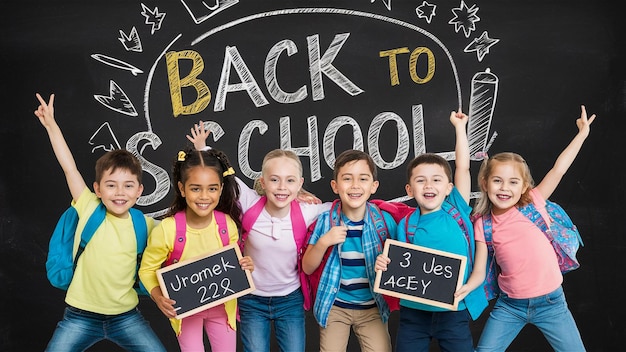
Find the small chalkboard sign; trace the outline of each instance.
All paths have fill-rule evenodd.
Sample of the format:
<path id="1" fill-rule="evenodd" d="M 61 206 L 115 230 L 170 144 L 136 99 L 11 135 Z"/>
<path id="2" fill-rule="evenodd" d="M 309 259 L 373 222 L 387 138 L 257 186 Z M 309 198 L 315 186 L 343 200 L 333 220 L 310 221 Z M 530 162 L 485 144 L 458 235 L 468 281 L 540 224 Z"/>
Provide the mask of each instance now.
<path id="1" fill-rule="evenodd" d="M 389 239 L 385 243 L 383 254 L 392 259 L 386 271 L 378 271 L 376 277 L 374 291 L 383 294 L 452 310 L 457 310 L 458 300 L 454 298 L 454 293 L 463 283 L 467 257 L 463 256 Z"/>
<path id="2" fill-rule="evenodd" d="M 175 308 L 177 312 L 177 318 L 180 319 L 198 312 L 218 305 L 235 298 L 242 296 L 255 290 L 251 275 L 248 270 L 242 270 L 239 264 L 239 260 L 242 256 L 239 248 L 235 243 L 209 254 L 189 259 L 157 270 L 157 276 L 164 295 L 176 301 Z"/>

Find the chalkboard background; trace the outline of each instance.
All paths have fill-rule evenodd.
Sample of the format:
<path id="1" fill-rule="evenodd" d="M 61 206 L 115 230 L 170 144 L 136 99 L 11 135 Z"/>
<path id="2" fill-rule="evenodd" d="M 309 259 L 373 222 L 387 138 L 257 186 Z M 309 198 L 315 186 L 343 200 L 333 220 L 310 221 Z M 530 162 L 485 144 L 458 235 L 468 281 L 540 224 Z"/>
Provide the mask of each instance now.
<path id="1" fill-rule="evenodd" d="M 305 168 L 305 187 L 327 200 L 333 197 L 328 186 L 333 170 L 326 164 L 336 153 L 353 146 L 352 128 L 340 127 L 339 119 L 360 128 L 357 140 L 379 160 L 381 185 L 377 197 L 391 199 L 403 195 L 405 163 L 419 151 L 451 152 L 455 136 L 446 116 L 460 105 L 469 112 L 473 76 L 488 69 L 499 79 L 495 106 L 475 128 L 473 147 L 479 150 L 498 132 L 487 152 L 516 151 L 526 157 L 538 181 L 576 132 L 575 121 L 582 103 L 599 116 L 593 125 L 591 135 L 552 199 L 564 206 L 579 227 L 586 245 L 580 252 L 581 268 L 565 276 L 564 291 L 589 351 L 621 350 L 626 326 L 622 287 L 626 246 L 622 221 L 624 208 L 623 138 L 626 98 L 626 45 L 619 3 L 611 0 L 447 1 L 362 0 L 292 1 L 220 1 L 220 11 L 199 11 L 199 1 L 5 1 L 0 2 L 2 126 L 0 132 L 2 168 L 0 186 L 0 312 L 0 351 L 42 351 L 64 311 L 63 292 L 52 287 L 45 278 L 44 265 L 50 232 L 70 199 L 62 172 L 55 159 L 45 133 L 32 112 L 38 106 L 34 93 L 56 94 L 56 115 L 85 179 L 92 180 L 94 161 L 107 149 L 123 147 L 140 152 L 146 172 L 146 188 L 139 209 L 157 215 L 171 200 L 168 174 L 170 161 L 186 142 L 185 133 L 200 119 L 217 123 L 219 139 L 210 144 L 227 152 L 244 180 L 260 169 L 261 158 L 267 150 L 286 145 L 314 154 L 302 158 Z M 197 78 L 205 82 L 212 95 L 208 105 L 195 114 L 174 116 L 164 52 L 194 50 L 204 61 Z M 238 70 L 247 70 L 258 85 L 257 104 L 265 98 L 268 104 L 256 106 L 247 91 L 228 91 L 222 109 L 216 104 L 227 46 L 230 58 L 240 58 Z M 265 85 L 263 67 L 270 48 L 285 39 L 274 76 L 281 90 L 292 94 L 305 85 L 307 92 L 291 103 L 276 102 Z M 147 298 L 140 307 L 170 351 L 178 348 L 169 323 Z M 546 351 L 550 348 L 534 327 L 525 328 L 510 349 L 521 351 Z M 318 74 L 324 87 L 312 88 L 308 53 L 318 53 L 336 53 L 322 60 L 325 73 Z M 317 329 L 310 315 L 307 321 L 310 350 L 317 350 Z M 389 49 L 408 48 L 397 53 L 397 84 L 393 85 Z M 122 43 L 120 31 L 128 36 L 135 27 L 142 47 L 126 43 Z M 104 64 L 116 60 L 138 68 L 142 74 Z M 195 99 L 193 88 L 182 89 L 182 104 L 192 104 Z M 179 62 L 182 78 L 192 69 L 189 59 Z M 229 83 L 241 82 L 234 65 L 230 65 Z M 408 64 L 411 51 L 418 58 L 413 78 Z M 471 326 L 478 338 L 487 314 Z M 107 103 L 112 82 L 119 88 L 114 101 Z M 99 343 L 90 350 L 116 350 L 109 343 Z M 393 337 L 398 324 L 395 312 L 389 325 Z M 281 119 L 288 116 L 289 128 L 281 134 Z M 258 128 L 246 129 L 245 125 L 256 119 Z M 480 164 L 477 160 L 471 164 L 474 176 Z M 306 9 L 303 14 L 281 9 Z M 372 122 L 386 121 L 379 130 Z M 429 52 L 436 62 L 428 66 Z M 340 86 L 338 71 L 346 78 Z M 427 5 L 437 6 L 434 15 Z M 404 139 L 397 143 L 398 130 Z M 349 349 L 359 349 L 352 341 Z"/>

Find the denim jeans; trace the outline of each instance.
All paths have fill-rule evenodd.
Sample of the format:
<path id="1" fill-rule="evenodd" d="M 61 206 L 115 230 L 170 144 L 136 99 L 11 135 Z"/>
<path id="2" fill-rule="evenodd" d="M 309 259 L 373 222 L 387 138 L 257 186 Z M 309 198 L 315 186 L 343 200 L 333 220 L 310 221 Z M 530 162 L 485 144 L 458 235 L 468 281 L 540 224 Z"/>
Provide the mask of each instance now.
<path id="1" fill-rule="evenodd" d="M 58 323 L 53 335 L 45 351 L 56 352 L 65 351 L 69 352 L 82 351 L 102 340 L 108 340 L 113 342 L 128 351 L 145 352 L 165 352 L 166 350 L 148 323 L 143 317 L 137 308 L 118 315 L 104 315 L 81 310 L 70 306 L 65 309 L 63 320 Z"/>
<path id="2" fill-rule="evenodd" d="M 485 325 L 477 347 L 477 351 L 504 351 L 511 343 L 526 324 L 533 324 L 541 331 L 554 350 L 567 352 L 586 351 L 577 327 L 572 315 L 568 308 L 563 289 L 560 287 L 549 294 L 528 299 L 514 299 L 509 297 L 503 292 L 499 297 Z"/>
<path id="3" fill-rule="evenodd" d="M 285 296 L 271 297 L 265 297 L 249 294 L 238 298 L 238 302 L 240 317 L 240 334 L 244 352 L 259 352 L 270 351 L 270 341 L 271 323 L 273 322 L 277 342 L 281 351 L 290 352 L 305 351 L 305 318 L 303 306 L 303 297 L 300 288 Z"/>
<path id="4" fill-rule="evenodd" d="M 433 339 L 437 339 L 441 351 L 460 352 L 473 352 L 473 341 L 469 325 L 470 317 L 468 310 L 456 311 L 445 311 L 437 312 L 420 310 L 401 306 L 400 309 L 400 319 L 396 339 L 396 344 L 395 351 L 398 352 L 410 351 L 415 352 L 426 352 L 430 350 L 430 344 Z"/>

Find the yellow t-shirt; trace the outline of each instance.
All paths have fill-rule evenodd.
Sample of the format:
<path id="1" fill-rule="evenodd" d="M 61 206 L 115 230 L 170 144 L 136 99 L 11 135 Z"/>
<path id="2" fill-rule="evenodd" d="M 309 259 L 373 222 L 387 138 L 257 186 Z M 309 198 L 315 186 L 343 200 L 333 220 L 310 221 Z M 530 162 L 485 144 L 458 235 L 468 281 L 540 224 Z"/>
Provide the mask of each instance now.
<path id="1" fill-rule="evenodd" d="M 108 315 L 116 315 L 129 311 L 138 305 L 138 298 L 133 286 L 135 282 L 137 259 L 137 243 L 131 216 L 123 219 L 107 213 L 105 219 L 88 243 L 80 257 L 65 299 L 66 303 L 74 307 L 91 312 Z M 80 235 L 89 217 L 101 201 L 98 197 L 86 187 L 77 201 L 73 205 L 80 216 L 74 243 L 74 253 L 80 244 Z M 155 226 L 152 218 L 146 217 L 148 232 Z"/>
<path id="2" fill-rule="evenodd" d="M 159 285 L 156 272 L 172 251 L 176 232 L 176 226 L 174 217 L 169 217 L 164 219 L 151 231 L 146 249 L 143 254 L 141 266 L 139 272 L 140 279 L 149 293 Z M 223 247 L 217 224 L 214 215 L 211 223 L 206 227 L 202 229 L 195 229 L 187 226 L 186 231 L 186 241 L 185 246 L 181 255 L 180 261 L 204 255 Z M 236 329 L 236 298 L 225 302 L 225 309 L 228 316 L 228 322 L 230 327 L 234 330 Z M 226 217 L 230 244 L 236 243 L 238 239 L 238 230 L 234 221 L 227 215 Z M 180 333 L 180 320 L 175 319 L 171 319 L 172 326 L 176 333 Z"/>

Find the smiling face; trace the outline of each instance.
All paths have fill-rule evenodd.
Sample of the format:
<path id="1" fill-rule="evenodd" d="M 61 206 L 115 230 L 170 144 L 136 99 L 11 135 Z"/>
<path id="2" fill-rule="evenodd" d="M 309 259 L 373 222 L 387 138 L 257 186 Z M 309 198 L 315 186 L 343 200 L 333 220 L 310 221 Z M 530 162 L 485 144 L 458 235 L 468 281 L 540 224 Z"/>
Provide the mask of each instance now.
<path id="1" fill-rule="evenodd" d="M 283 156 L 266 160 L 263 166 L 263 173 L 260 179 L 260 183 L 265 192 L 268 201 L 266 205 L 266 210 L 274 217 L 285 217 L 289 211 L 290 204 L 297 196 L 304 181 L 301 175 L 301 171 L 297 162 L 293 159 Z"/>
<path id="2" fill-rule="evenodd" d="M 497 215 L 505 212 L 516 205 L 529 186 L 524 180 L 519 164 L 511 161 L 507 162 L 500 162 L 494 160 L 492 168 L 488 177 L 483 181 L 481 185 L 486 192 L 492 205 L 492 212 Z"/>
<path id="3" fill-rule="evenodd" d="M 342 202 L 342 210 L 347 217 L 355 222 L 363 219 L 365 212 L 365 205 L 370 196 L 376 192 L 379 182 L 374 180 L 369 164 L 364 160 L 357 160 L 348 162 L 339 168 L 336 173 L 336 179 L 331 181 L 331 186 L 335 194 L 338 194 Z"/>
<path id="4" fill-rule="evenodd" d="M 102 201 L 108 212 L 120 218 L 127 218 L 129 209 L 136 203 L 143 190 L 143 185 L 139 183 L 137 175 L 132 174 L 129 170 L 122 168 L 116 168 L 113 173 L 111 168 L 103 173 L 100 181 L 93 184 L 95 193 Z"/>
<path id="5" fill-rule="evenodd" d="M 405 186 L 407 195 L 415 199 L 420 209 L 420 214 L 427 214 L 439 210 L 444 201 L 446 196 L 452 191 L 453 185 L 442 166 L 438 164 L 422 163 L 412 169 L 411 175 L 409 179 L 409 183 Z"/>
<path id="6" fill-rule="evenodd" d="M 187 223 L 194 228 L 203 228 L 209 225 L 212 219 L 212 212 L 217 207 L 223 187 L 218 174 L 216 170 L 210 167 L 202 166 L 196 166 L 191 168 L 187 172 L 187 178 L 184 185 L 178 181 L 178 186 L 182 196 L 184 197 L 187 205 Z"/>

